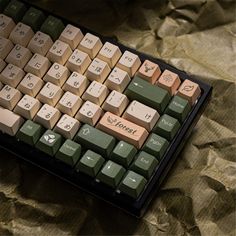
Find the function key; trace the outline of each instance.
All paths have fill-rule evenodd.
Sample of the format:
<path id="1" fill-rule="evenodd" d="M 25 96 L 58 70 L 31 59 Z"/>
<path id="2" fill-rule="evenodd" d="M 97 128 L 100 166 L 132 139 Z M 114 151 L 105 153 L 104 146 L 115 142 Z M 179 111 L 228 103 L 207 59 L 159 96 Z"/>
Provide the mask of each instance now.
<path id="1" fill-rule="evenodd" d="M 15 0 L 14 0 L 10 2 L 7 6 L 4 11 L 4 15 L 5 14 L 10 17 L 13 18 L 14 21 L 17 22 L 21 20 L 27 10 L 26 6 L 22 2 Z"/>
<path id="2" fill-rule="evenodd" d="M 10 0 L 0 0 L 0 12 L 2 12 L 8 4 L 9 4 Z"/>
<path id="3" fill-rule="evenodd" d="M 15 24 L 13 20 L 9 17 L 3 14 L 0 14 L 0 36 L 7 38 L 8 38 L 12 30 L 15 26 Z"/>

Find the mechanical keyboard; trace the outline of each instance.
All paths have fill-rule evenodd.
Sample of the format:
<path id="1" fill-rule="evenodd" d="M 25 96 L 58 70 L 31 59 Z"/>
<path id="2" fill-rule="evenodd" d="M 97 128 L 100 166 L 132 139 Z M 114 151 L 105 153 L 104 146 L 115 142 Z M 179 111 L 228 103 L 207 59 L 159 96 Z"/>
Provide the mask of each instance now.
<path id="1" fill-rule="evenodd" d="M 113 39 L 101 36 L 63 18 L 49 13 L 23 1 L 0 0 L 0 146 L 8 151 L 33 164 L 116 206 L 138 217 L 142 216 L 177 157 L 209 101 L 212 87 L 196 79 L 162 61 L 121 45 Z"/>

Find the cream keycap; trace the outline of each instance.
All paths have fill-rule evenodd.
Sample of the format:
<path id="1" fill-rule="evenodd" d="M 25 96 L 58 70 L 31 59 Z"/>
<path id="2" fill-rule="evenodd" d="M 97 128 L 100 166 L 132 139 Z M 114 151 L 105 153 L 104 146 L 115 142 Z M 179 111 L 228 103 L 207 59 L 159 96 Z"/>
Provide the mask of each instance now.
<path id="1" fill-rule="evenodd" d="M 38 53 L 42 55 L 43 56 L 45 56 L 51 47 L 52 47 L 53 43 L 53 42 L 49 35 L 46 34 L 39 31 L 34 35 L 34 36 L 29 43 L 28 48 L 34 53 Z"/>
<path id="2" fill-rule="evenodd" d="M 60 87 L 53 84 L 49 82 L 47 82 L 37 96 L 37 98 L 40 102 L 48 104 L 52 106 L 55 106 L 60 99 L 63 94 L 63 90 Z"/>
<path id="3" fill-rule="evenodd" d="M 20 129 L 24 122 L 24 119 L 18 115 L 17 115 L 10 111 L 6 109 L 4 109 L 0 107 L 0 131 L 7 134 L 11 136 L 15 136 L 19 129 Z"/>
<path id="4" fill-rule="evenodd" d="M 65 113 L 71 116 L 74 116 L 82 104 L 82 100 L 79 96 L 72 94 L 74 93 L 69 92 L 65 92 L 65 93 L 62 97 L 58 103 L 56 107 L 63 113 Z"/>
<path id="5" fill-rule="evenodd" d="M 2 59 L 0 57 L 0 72 L 2 72 L 6 65 L 6 62 Z"/>
<path id="6" fill-rule="evenodd" d="M 66 82 L 63 86 L 63 90 L 72 92 L 73 93 L 79 96 L 81 96 L 87 88 L 89 84 L 89 80 L 83 75 L 76 72 L 73 72 L 70 76 Z"/>
<path id="7" fill-rule="evenodd" d="M 59 38 L 59 40 L 60 40 L 68 44 L 71 48 L 73 51 L 76 48 L 82 39 L 83 37 L 83 35 L 80 29 L 72 25 L 68 24 L 61 34 Z"/>
<path id="8" fill-rule="evenodd" d="M 18 44 L 23 46 L 26 47 L 34 35 L 34 33 L 30 26 L 24 24 L 20 22 L 14 27 L 14 28 L 11 33 L 9 37 L 9 38 L 14 44 Z"/>
<path id="9" fill-rule="evenodd" d="M 126 108 L 129 102 L 127 96 L 114 90 L 109 94 L 109 95 L 103 104 L 102 108 L 106 111 L 109 111 L 115 114 L 116 115 L 120 116 Z"/>
<path id="10" fill-rule="evenodd" d="M 5 59 L 8 54 L 9 54 L 13 47 L 13 43 L 8 39 L 1 36 L 0 37 L 0 57 L 1 59 Z"/>
<path id="11" fill-rule="evenodd" d="M 107 79 L 105 83 L 106 86 L 111 90 L 115 90 L 122 93 L 128 85 L 131 79 L 130 78 L 130 77 L 126 71 L 122 70 L 117 67 L 115 67 L 110 74 Z"/>
<path id="12" fill-rule="evenodd" d="M 97 58 L 95 58 L 89 66 L 86 72 L 86 76 L 89 80 L 93 81 L 93 80 L 97 81 L 101 83 L 103 83 L 105 79 L 106 79 L 111 70 L 107 63 Z"/>
<path id="13" fill-rule="evenodd" d="M 29 60 L 29 61 L 27 65 L 25 66 L 24 70 L 29 73 L 31 73 L 41 78 L 43 77 L 50 67 L 51 65 L 50 61 L 45 57 L 37 53 Z"/>
<path id="14" fill-rule="evenodd" d="M 32 56 L 32 54 L 29 49 L 22 46 L 18 44 L 11 50 L 11 51 L 8 55 L 5 62 L 13 64 L 23 69 L 23 68 L 30 59 Z"/>
<path id="15" fill-rule="evenodd" d="M 172 97 L 176 92 L 181 83 L 181 81 L 178 75 L 177 74 L 172 72 L 168 70 L 164 70 L 164 71 L 161 75 L 157 82 L 157 85 L 162 88 L 166 89 L 171 95 Z"/>
<path id="16" fill-rule="evenodd" d="M 125 51 L 124 53 L 118 62 L 116 66 L 121 69 L 125 71 L 129 74 L 130 77 L 133 77 L 136 72 L 139 68 L 141 64 L 141 62 L 138 56 L 135 54 L 128 51 Z"/>
<path id="17" fill-rule="evenodd" d="M 28 119 L 32 120 L 36 114 L 39 110 L 41 106 L 41 103 L 36 99 L 28 95 L 24 95 L 24 97 L 19 101 L 14 110 L 14 112 L 18 114 L 27 119 Z"/>
<path id="18" fill-rule="evenodd" d="M 103 113 L 101 107 L 89 101 L 86 101 L 82 106 L 76 115 L 76 117 L 75 118 L 84 123 L 86 123 L 92 126 L 94 126 L 97 122 Z"/>
<path id="19" fill-rule="evenodd" d="M 0 106 L 1 106 L 7 109 L 12 110 L 14 110 L 13 109 L 19 101 L 21 99 L 22 95 L 19 91 L 12 87 L 8 85 L 5 85 L 0 92 Z"/>
<path id="20" fill-rule="evenodd" d="M 35 97 L 41 89 L 42 88 L 44 84 L 43 80 L 36 76 L 30 73 L 28 73 L 23 79 L 18 86 L 17 89 L 23 93 L 23 94 L 27 94 L 33 97 Z"/>
<path id="21" fill-rule="evenodd" d="M 86 70 L 91 62 L 91 60 L 88 54 L 77 49 L 76 49 L 70 57 L 67 62 L 66 65 L 70 71 L 74 71 L 83 74 Z"/>
<path id="22" fill-rule="evenodd" d="M 90 58 L 94 59 L 99 51 L 102 47 L 102 43 L 100 39 L 96 36 L 92 34 L 88 33 L 87 33 L 81 41 L 78 47 L 80 50 L 86 53 L 90 56 Z"/>
<path id="23" fill-rule="evenodd" d="M 156 84 L 155 83 L 159 77 L 161 73 L 161 71 L 158 65 L 146 59 L 140 68 L 138 72 L 138 76 L 146 80 L 152 84 Z"/>
<path id="24" fill-rule="evenodd" d="M 50 82 L 56 85 L 61 87 L 65 82 L 69 76 L 70 74 L 69 70 L 64 66 L 57 63 L 54 63 L 44 77 L 43 80 L 47 82 Z"/>
<path id="25" fill-rule="evenodd" d="M 13 20 L 9 17 L 3 14 L 0 14 L 0 36 L 7 38 L 8 38 L 11 32 L 15 26 L 15 24 Z"/>
<path id="26" fill-rule="evenodd" d="M 98 123 L 97 128 L 115 137 L 120 140 L 122 140 L 134 145 L 136 148 L 140 149 L 148 136 L 148 133 L 146 129 L 122 118 L 113 114 L 109 112 L 106 112 L 105 114 Z"/>
<path id="27" fill-rule="evenodd" d="M 73 139 L 76 133 L 77 133 L 80 126 L 81 125 L 79 121 L 66 114 L 64 114 L 61 118 L 56 125 L 54 129 L 54 131 L 60 134 L 66 138 L 69 139 Z"/>
<path id="28" fill-rule="evenodd" d="M 108 42 L 106 42 L 103 46 L 101 50 L 100 50 L 98 55 L 96 56 L 100 59 L 108 63 L 109 67 L 112 68 L 114 67 L 121 56 L 122 54 L 118 46 L 115 45 Z"/>
<path id="29" fill-rule="evenodd" d="M 36 115 L 34 119 L 34 121 L 42 125 L 46 128 L 48 129 L 52 129 L 58 121 L 60 118 L 61 114 L 58 109 L 55 108 L 47 104 L 44 104 L 41 108 Z"/>
<path id="30" fill-rule="evenodd" d="M 143 127 L 148 131 L 150 132 L 151 131 L 158 120 L 160 116 L 156 110 L 145 105 L 135 100 L 131 102 L 131 103 L 127 109 L 124 113 L 123 118 Z"/>
<path id="31" fill-rule="evenodd" d="M 84 93 L 82 97 L 84 100 L 88 100 L 98 105 L 101 105 L 106 98 L 109 92 L 109 91 L 105 85 L 100 83 L 96 81 L 93 81 L 89 86 L 87 90 Z"/>
<path id="32" fill-rule="evenodd" d="M 0 81 L 5 84 L 9 85 L 15 88 L 21 81 L 25 74 L 25 72 L 20 68 L 14 65 L 10 64 L 9 63 L 1 73 L 0 76 Z"/>

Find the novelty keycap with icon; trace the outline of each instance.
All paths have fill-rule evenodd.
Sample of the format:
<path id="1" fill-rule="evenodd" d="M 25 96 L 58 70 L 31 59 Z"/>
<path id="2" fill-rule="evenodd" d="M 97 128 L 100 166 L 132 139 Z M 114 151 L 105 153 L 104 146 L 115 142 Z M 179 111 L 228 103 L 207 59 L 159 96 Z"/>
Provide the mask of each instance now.
<path id="1" fill-rule="evenodd" d="M 0 0 L 0 146 L 45 169 L 95 195 L 137 216 L 142 215 L 151 198 L 172 165 L 188 136 L 202 113 L 211 94 L 211 87 L 190 77 L 185 73 L 176 69 L 160 60 L 148 56 L 119 44 L 111 39 L 104 38 L 74 24 L 69 23 L 59 17 L 51 15 L 36 7 L 30 6 L 22 1 L 12 0 Z"/>

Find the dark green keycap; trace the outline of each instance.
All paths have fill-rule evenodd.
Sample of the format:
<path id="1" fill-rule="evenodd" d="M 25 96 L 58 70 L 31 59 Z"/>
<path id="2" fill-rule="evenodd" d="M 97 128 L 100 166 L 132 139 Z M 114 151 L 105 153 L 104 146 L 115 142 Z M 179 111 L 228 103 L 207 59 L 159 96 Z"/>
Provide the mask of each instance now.
<path id="1" fill-rule="evenodd" d="M 4 14 L 12 18 L 13 18 L 14 21 L 17 22 L 21 20 L 27 9 L 25 5 L 21 2 L 16 0 L 14 0 L 10 2 L 7 6 L 4 11 Z"/>
<path id="2" fill-rule="evenodd" d="M 120 141 L 116 146 L 111 155 L 110 159 L 126 167 L 128 167 L 132 161 L 137 152 L 137 150 L 134 146 L 123 141 Z"/>
<path id="3" fill-rule="evenodd" d="M 136 199 L 140 195 L 143 190 L 145 186 L 147 181 L 146 180 L 144 177 L 132 171 L 128 171 L 127 175 L 126 176 L 120 184 L 119 186 L 119 190 L 124 193 L 130 196 L 131 197 Z"/>
<path id="4" fill-rule="evenodd" d="M 41 31 L 51 36 L 54 41 L 59 38 L 60 34 L 61 34 L 65 27 L 63 23 L 60 19 L 57 18 L 52 16 L 48 16 L 48 17 L 45 21 L 41 27 Z"/>
<path id="5" fill-rule="evenodd" d="M 180 124 L 177 119 L 174 118 L 166 114 L 164 114 L 159 120 L 155 126 L 153 130 L 153 132 L 165 138 L 170 141 L 171 140 L 172 140 L 175 135 L 180 127 Z"/>
<path id="6" fill-rule="evenodd" d="M 36 147 L 43 152 L 51 156 L 54 156 L 59 149 L 62 143 L 62 136 L 56 133 L 51 130 L 47 130 L 43 135 L 38 142 L 37 141 Z"/>
<path id="7" fill-rule="evenodd" d="M 116 187 L 118 185 L 122 178 L 125 173 L 125 169 L 122 166 L 115 163 L 111 161 L 108 161 L 99 173 L 98 172 L 97 179 L 99 180 L 103 183 L 108 185 L 112 187 Z"/>
<path id="8" fill-rule="evenodd" d="M 30 120 L 27 120 L 18 132 L 17 134 L 17 138 L 21 141 L 33 146 L 34 145 L 35 145 L 43 133 L 44 131 L 43 127 L 41 125 L 37 124 Z"/>
<path id="9" fill-rule="evenodd" d="M 2 12 L 8 4 L 10 1 L 11 0 L 0 0 L 0 12 Z"/>
<path id="10" fill-rule="evenodd" d="M 146 177 L 146 178 L 150 178 L 150 177 L 158 164 L 158 163 L 157 159 L 153 156 L 143 151 L 142 151 L 138 154 L 137 158 L 131 166 L 131 169 L 136 172 Z"/>
<path id="11" fill-rule="evenodd" d="M 105 160 L 102 156 L 90 150 L 88 150 L 83 156 L 76 166 L 76 170 L 79 171 L 80 171 L 92 177 L 95 177 L 101 168 Z"/>
<path id="12" fill-rule="evenodd" d="M 45 16 L 43 12 L 39 10 L 32 7 L 31 6 L 24 16 L 22 20 L 23 23 L 28 25 L 32 27 L 31 28 L 35 31 L 37 31 L 40 27 L 41 25 L 44 21 L 46 17 Z"/>
<path id="13" fill-rule="evenodd" d="M 160 136 L 153 133 L 148 137 L 148 138 L 143 147 L 142 150 L 154 156 L 159 160 L 162 158 L 169 145 L 169 142 L 164 138 Z"/>
<path id="14" fill-rule="evenodd" d="M 190 111 L 191 107 L 188 101 L 185 99 L 178 96 L 174 96 L 167 108 L 166 107 L 165 113 L 166 113 L 171 116 L 177 119 L 181 122 L 183 122 L 187 116 Z"/>
<path id="15" fill-rule="evenodd" d="M 59 160 L 71 166 L 74 166 L 78 161 L 80 157 L 81 153 L 81 145 L 72 141 L 72 140 L 67 139 L 64 143 L 60 148 L 58 152 L 57 152 L 55 157 Z"/>
<path id="16" fill-rule="evenodd" d="M 126 96 L 127 95 L 130 100 L 137 100 L 142 103 L 155 109 L 160 113 L 163 113 L 170 99 L 171 98 L 169 93 L 165 90 L 142 79 L 136 76 L 135 76 L 125 91 Z"/>
<path id="17" fill-rule="evenodd" d="M 75 138 L 75 141 L 79 143 L 84 147 L 88 149 L 90 149 L 100 154 L 104 157 L 108 157 L 113 149 L 115 145 L 115 138 L 89 125 L 85 124 L 79 131 Z"/>

